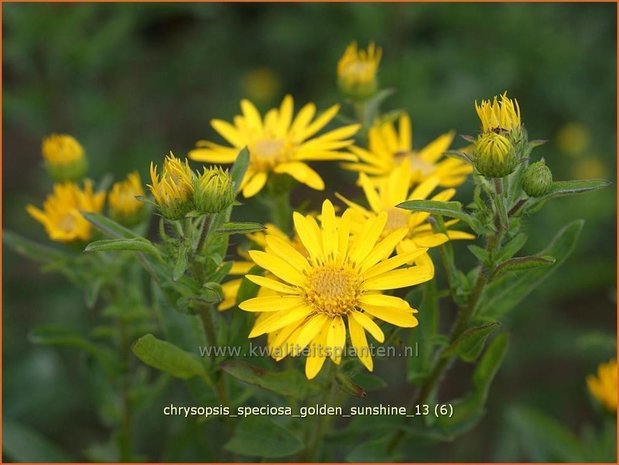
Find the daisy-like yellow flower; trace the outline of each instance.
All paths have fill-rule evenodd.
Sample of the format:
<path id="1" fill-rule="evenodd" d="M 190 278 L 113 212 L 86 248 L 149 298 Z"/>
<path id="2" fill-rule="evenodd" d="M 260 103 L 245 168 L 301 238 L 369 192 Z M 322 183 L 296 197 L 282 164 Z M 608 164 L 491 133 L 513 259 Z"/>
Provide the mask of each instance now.
<path id="1" fill-rule="evenodd" d="M 42 153 L 48 172 L 53 179 L 59 182 L 77 180 L 83 176 L 87 167 L 87 163 L 82 145 L 72 136 L 64 134 L 52 134 L 42 140 Z"/>
<path id="2" fill-rule="evenodd" d="M 508 132 L 520 128 L 521 122 L 520 108 L 516 99 L 509 99 L 506 91 L 499 97 L 495 96 L 493 100 L 482 100 L 480 105 L 475 100 L 475 108 L 481 123 L 483 133 L 502 131 Z"/>
<path id="3" fill-rule="evenodd" d="M 617 409 L 617 363 L 615 359 L 611 359 L 609 362 L 600 364 L 597 371 L 597 375 L 588 375 L 586 379 L 587 386 L 591 394 L 608 410 L 616 413 Z"/>
<path id="4" fill-rule="evenodd" d="M 86 179 L 83 190 L 76 183 L 63 183 L 55 184 L 52 193 L 46 198 L 42 210 L 32 205 L 26 207 L 28 213 L 43 225 L 50 239 L 59 242 L 88 241 L 91 237 L 92 231 L 91 224 L 82 216 L 81 212 L 88 212 L 99 213 L 103 208 L 106 192 L 94 192 L 92 181 Z"/>
<path id="5" fill-rule="evenodd" d="M 394 122 L 388 121 L 378 123 L 369 129 L 367 149 L 355 146 L 350 147 L 350 151 L 359 157 L 359 163 L 343 163 L 344 168 L 354 171 L 361 172 L 373 177 L 386 177 L 406 159 L 411 172 L 410 182 L 417 185 L 430 177 L 438 177 L 440 187 L 454 187 L 462 184 L 473 170 L 471 165 L 461 160 L 445 157 L 444 152 L 448 150 L 454 138 L 454 132 L 445 133 L 419 150 L 413 150 L 412 139 L 412 127 L 410 117 L 403 112 L 399 119 L 399 132 L 395 127 Z"/>
<path id="6" fill-rule="evenodd" d="M 171 151 L 164 161 L 162 172 L 160 177 L 157 170 L 157 166 L 151 162 L 150 169 L 151 183 L 153 184 L 148 185 L 155 201 L 163 216 L 172 220 L 177 220 L 184 217 L 193 207 L 192 196 L 193 198 L 193 174 L 186 158 L 184 162 L 176 158 Z"/>
<path id="7" fill-rule="evenodd" d="M 295 212 L 293 218 L 296 231 L 308 255 L 303 254 L 276 236 L 266 235 L 266 251 L 248 251 L 254 263 L 271 273 L 273 277 L 247 275 L 248 279 L 262 287 L 273 291 L 275 295 L 252 298 L 238 305 L 243 310 L 260 314 L 249 336 L 251 338 L 270 333 L 269 344 L 272 354 L 278 361 L 288 355 L 298 355 L 307 349 L 305 372 L 308 379 L 314 378 L 320 371 L 327 356 L 336 364 L 340 363 L 346 343 L 347 326 L 351 344 L 357 356 L 370 371 L 374 367 L 366 336 L 366 330 L 379 342 L 384 342 L 384 333 L 374 319 L 378 319 L 400 327 L 417 327 L 416 311 L 403 299 L 382 294 L 381 291 L 408 287 L 433 279 L 433 269 L 419 265 L 401 267 L 426 254 L 426 248 L 388 258 L 397 244 L 405 237 L 407 231 L 404 227 L 379 240 L 387 222 L 386 212 L 366 222 L 360 232 L 351 238 L 352 221 L 349 211 L 337 218 L 331 201 L 325 200 L 322 207 L 321 225 L 311 216 L 304 216 Z"/>
<path id="8" fill-rule="evenodd" d="M 129 226 L 139 223 L 143 218 L 145 209 L 144 203 L 136 199 L 136 196 L 144 196 L 144 192 L 139 172 L 135 171 L 128 174 L 127 179 L 115 183 L 110 190 L 108 197 L 108 201 L 110 217 L 122 224 Z"/>
<path id="9" fill-rule="evenodd" d="M 359 50 L 356 42 L 352 42 L 346 49 L 337 66 L 338 83 L 342 91 L 354 98 L 364 99 L 376 92 L 378 85 L 376 77 L 382 54 L 381 48 L 376 47 L 374 43 L 370 43 L 367 50 Z"/>
<path id="10" fill-rule="evenodd" d="M 417 186 L 411 189 L 410 178 L 412 174 L 406 160 L 386 178 L 372 179 L 361 172 L 359 181 L 368 203 L 369 209 L 351 201 L 339 194 L 335 194 L 352 210 L 355 220 L 352 224 L 359 224 L 363 219 L 374 218 L 381 214 L 386 214 L 388 218 L 382 235 L 387 235 L 396 230 L 403 228 L 407 228 L 407 233 L 401 242 L 397 244 L 397 250 L 401 253 L 411 251 L 417 248 L 429 248 L 438 246 L 451 239 L 475 239 L 474 235 L 461 231 L 448 229 L 446 234 L 434 232 L 431 225 L 428 221 L 430 214 L 425 212 L 412 212 L 395 206 L 407 200 L 426 200 L 449 201 L 455 194 L 455 189 L 451 188 L 442 191 L 431 197 L 430 196 L 438 185 L 439 181 L 437 177 L 430 177 Z M 455 224 L 458 220 L 450 220 L 445 223 L 447 228 Z"/>
<path id="11" fill-rule="evenodd" d="M 341 151 L 352 143 L 351 137 L 359 130 L 359 124 L 349 125 L 316 136 L 335 116 L 339 109 L 338 105 L 332 106 L 315 119 L 316 108 L 313 103 L 306 104 L 293 118 L 293 99 L 288 94 L 283 100 L 280 107 L 269 110 L 263 118 L 253 104 L 247 100 L 241 100 L 242 115 L 235 116 L 233 124 L 217 119 L 211 121 L 212 127 L 233 147 L 227 147 L 207 141 L 198 141 L 197 148 L 189 152 L 189 157 L 194 160 L 215 163 L 233 163 L 242 148 L 248 147 L 250 155 L 250 164 L 241 186 L 244 197 L 251 197 L 259 192 L 265 185 L 270 174 L 277 173 L 287 174 L 296 180 L 316 190 L 324 190 L 324 183 L 321 177 L 305 163 L 309 161 L 334 160 L 356 160 L 355 156 Z"/>

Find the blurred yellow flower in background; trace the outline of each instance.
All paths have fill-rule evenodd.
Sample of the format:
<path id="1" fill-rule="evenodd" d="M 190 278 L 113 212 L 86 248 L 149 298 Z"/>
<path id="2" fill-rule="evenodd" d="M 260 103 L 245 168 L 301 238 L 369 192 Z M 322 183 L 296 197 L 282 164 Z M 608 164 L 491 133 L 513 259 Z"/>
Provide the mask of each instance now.
<path id="1" fill-rule="evenodd" d="M 334 160 L 356 160 L 355 156 L 341 151 L 352 143 L 351 137 L 359 130 L 359 124 L 347 125 L 316 136 L 336 115 L 340 106 L 334 105 L 314 119 L 316 108 L 313 103 L 306 104 L 293 118 L 293 98 L 288 95 L 283 100 L 280 107 L 269 110 L 263 118 L 253 104 L 247 100 L 241 100 L 242 115 L 234 116 L 233 124 L 217 119 L 210 121 L 213 128 L 233 147 L 228 147 L 207 141 L 198 141 L 196 149 L 190 151 L 189 157 L 194 160 L 215 163 L 233 163 L 242 148 L 248 147 L 250 155 L 250 165 L 242 182 L 242 192 L 245 197 L 251 197 L 256 194 L 264 187 L 270 174 L 276 173 L 289 175 L 297 181 L 317 190 L 324 190 L 324 183 L 321 177 L 304 162 L 311 161 Z"/>
<path id="2" fill-rule="evenodd" d="M 498 98 L 496 95 L 493 100 L 482 100 L 479 105 L 475 100 L 475 108 L 481 123 L 483 133 L 489 132 L 504 131 L 508 132 L 519 129 L 521 125 L 521 118 L 519 105 L 516 99 L 509 99 L 506 91 Z"/>
<path id="3" fill-rule="evenodd" d="M 268 344 L 274 358 L 278 361 L 288 355 L 297 355 L 307 347 L 309 351 L 305 368 L 307 378 L 312 379 L 319 373 L 327 356 L 336 364 L 340 363 L 346 341 L 346 322 L 353 348 L 361 361 L 370 371 L 374 368 L 366 336 L 366 330 L 379 342 L 384 342 L 384 334 L 374 318 L 402 327 L 417 327 L 416 311 L 403 299 L 382 294 L 381 291 L 412 286 L 433 279 L 433 268 L 417 265 L 400 268 L 427 253 L 426 248 L 388 258 L 397 244 L 406 234 L 406 228 L 399 229 L 380 240 L 387 221 L 387 214 L 383 213 L 365 222 L 360 232 L 351 238 L 352 220 L 349 210 L 338 218 L 330 201 L 323 202 L 320 226 L 313 217 L 294 213 L 294 225 L 307 254 L 300 253 L 288 243 L 273 235 L 266 235 L 266 251 L 248 251 L 254 263 L 273 274 L 273 278 L 248 274 L 248 279 L 262 287 L 275 291 L 274 295 L 249 299 L 238 305 L 242 310 L 260 313 L 249 338 L 271 333 Z"/>
<path id="4" fill-rule="evenodd" d="M 185 216 L 193 207 L 192 203 L 193 191 L 193 174 L 186 158 L 184 162 L 176 158 L 171 151 L 164 161 L 161 176 L 157 173 L 157 166 L 151 162 L 150 169 L 151 183 L 149 186 L 155 202 L 159 208 L 163 216 L 169 219 L 176 220 Z"/>
<path id="5" fill-rule="evenodd" d="M 48 172 L 53 179 L 59 182 L 68 181 L 74 181 L 80 179 L 84 174 L 87 167 L 87 163 L 83 147 L 74 137 L 64 134 L 52 134 L 42 140 L 42 153 Z"/>
<path id="6" fill-rule="evenodd" d="M 617 363 L 615 359 L 611 359 L 609 362 L 600 364 L 597 371 L 597 375 L 588 375 L 586 379 L 587 386 L 591 394 L 595 398 L 608 410 L 616 413 L 617 407 Z"/>
<path id="7" fill-rule="evenodd" d="M 52 193 L 48 196 L 44 202 L 42 210 L 32 205 L 27 205 L 26 211 L 34 218 L 43 225 L 50 239 L 59 242 L 88 241 L 91 237 L 91 224 L 82 216 L 81 212 L 89 212 L 98 213 L 102 211 L 106 196 L 105 192 L 94 192 L 92 180 L 86 180 L 82 190 L 76 183 L 59 183 L 54 185 Z"/>
<path id="8" fill-rule="evenodd" d="M 440 201 L 448 201 L 456 194 L 455 189 L 446 189 L 430 197 L 431 193 L 435 190 L 439 182 L 438 177 L 430 177 L 417 186 L 411 189 L 410 178 L 412 174 L 406 160 L 386 178 L 372 179 L 361 172 L 359 181 L 364 193 L 370 209 L 366 208 L 349 200 L 342 195 L 336 194 L 351 209 L 353 216 L 357 221 L 353 221 L 353 233 L 357 224 L 362 224 L 364 219 L 374 218 L 384 213 L 388 214 L 383 236 L 401 228 L 406 228 L 407 233 L 397 245 L 397 250 L 401 253 L 424 247 L 428 248 L 435 247 L 444 243 L 450 239 L 474 239 L 476 236 L 466 232 L 448 229 L 446 234 L 434 232 L 431 225 L 428 221 L 430 214 L 425 212 L 413 212 L 395 207 L 406 200 L 423 200 L 428 199 Z M 445 223 L 447 228 L 455 224 L 458 220 L 452 220 Z"/>
<path id="9" fill-rule="evenodd" d="M 382 54 L 381 48 L 376 47 L 374 43 L 370 43 L 367 50 L 359 50 L 356 42 L 352 42 L 346 49 L 343 55 L 338 62 L 337 67 L 338 84 L 344 93 L 354 98 L 363 99 L 368 97 L 375 93 L 378 87 L 377 79 L 376 77 Z"/>
<path id="10" fill-rule="evenodd" d="M 120 223 L 128 226 L 135 225 L 143 219 L 145 208 L 143 202 L 136 199 L 136 196 L 144 196 L 144 192 L 139 172 L 135 171 L 128 174 L 127 179 L 115 183 L 110 190 L 108 197 L 108 205 L 111 218 Z"/>
<path id="11" fill-rule="evenodd" d="M 571 156 L 576 156 L 583 155 L 589 146 L 590 140 L 590 133 L 585 125 L 575 122 L 565 124 L 565 125 L 560 128 L 556 135 L 556 144 L 561 151 Z"/>
<path id="12" fill-rule="evenodd" d="M 253 100 L 260 102 L 270 102 L 279 94 L 281 86 L 281 81 L 278 75 L 272 69 L 264 67 L 260 67 L 251 70 L 244 75 L 241 82 L 243 93 Z"/>
<path id="13" fill-rule="evenodd" d="M 448 150 L 454 138 L 455 133 L 451 132 L 443 134 L 419 150 L 413 150 L 413 138 L 411 121 L 409 115 L 402 113 L 399 118 L 399 130 L 396 130 L 394 123 L 390 121 L 380 122 L 370 128 L 368 136 L 369 140 L 367 149 L 355 146 L 350 147 L 350 151 L 359 157 L 359 163 L 343 163 L 344 168 L 354 171 L 361 172 L 374 177 L 386 177 L 406 159 L 411 173 L 410 184 L 418 184 L 431 177 L 437 177 L 441 187 L 454 187 L 462 184 L 473 170 L 471 165 L 461 160 L 445 157 L 444 152 Z"/>

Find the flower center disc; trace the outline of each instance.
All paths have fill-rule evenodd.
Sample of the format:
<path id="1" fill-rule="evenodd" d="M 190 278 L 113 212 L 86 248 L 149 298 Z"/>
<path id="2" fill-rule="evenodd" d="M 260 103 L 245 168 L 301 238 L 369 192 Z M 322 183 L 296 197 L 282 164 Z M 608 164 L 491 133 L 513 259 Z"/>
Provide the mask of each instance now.
<path id="1" fill-rule="evenodd" d="M 60 219 L 58 223 L 58 228 L 65 232 L 71 232 L 75 229 L 77 221 L 75 214 L 70 212 L 65 214 Z"/>
<path id="2" fill-rule="evenodd" d="M 360 291 L 356 274 L 344 267 L 326 266 L 313 270 L 308 276 L 306 298 L 307 303 L 313 308 L 315 312 L 326 314 L 331 317 L 344 315 L 355 308 Z"/>
<path id="3" fill-rule="evenodd" d="M 410 164 L 411 171 L 414 173 L 417 172 L 423 176 L 427 176 L 432 174 L 435 170 L 435 166 L 421 158 L 417 153 L 413 152 L 401 152 L 396 155 L 401 160 L 408 159 Z"/>
<path id="4" fill-rule="evenodd" d="M 261 139 L 253 144 L 250 149 L 253 164 L 259 169 L 264 169 L 271 168 L 280 163 L 286 160 L 286 146 L 285 142 L 279 139 Z"/>

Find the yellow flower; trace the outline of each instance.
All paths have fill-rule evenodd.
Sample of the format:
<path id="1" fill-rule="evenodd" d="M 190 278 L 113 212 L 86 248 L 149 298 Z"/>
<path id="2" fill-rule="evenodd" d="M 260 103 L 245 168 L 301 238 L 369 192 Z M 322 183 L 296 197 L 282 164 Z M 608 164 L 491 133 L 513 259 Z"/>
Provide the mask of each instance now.
<path id="1" fill-rule="evenodd" d="M 59 182 L 77 180 L 83 176 L 87 168 L 87 164 L 83 148 L 79 142 L 70 135 L 60 134 L 52 134 L 42 140 L 42 152 L 48 172 L 53 179 Z"/>
<path id="2" fill-rule="evenodd" d="M 341 89 L 348 95 L 354 98 L 363 99 L 375 93 L 378 86 L 376 76 L 381 58 L 382 54 L 382 50 L 376 47 L 374 43 L 370 43 L 367 50 L 358 50 L 357 43 L 353 41 L 346 49 L 337 66 L 338 83 Z"/>
<path id="3" fill-rule="evenodd" d="M 92 181 L 86 180 L 82 191 L 76 183 L 59 183 L 54 185 L 52 194 L 48 196 L 43 205 L 43 210 L 31 205 L 26 207 L 29 214 L 43 225 L 51 240 L 62 242 L 87 241 L 91 238 L 91 224 L 82 216 L 80 212 L 91 212 L 98 213 L 102 210 L 105 199 L 105 192 L 94 192 Z"/>
<path id="4" fill-rule="evenodd" d="M 242 115 L 234 117 L 234 125 L 218 119 L 210 121 L 213 128 L 233 146 L 227 147 L 207 141 L 198 141 L 198 147 L 189 153 L 189 157 L 194 160 L 215 163 L 233 163 L 242 148 L 248 147 L 250 155 L 250 165 L 242 182 L 242 189 L 244 197 L 251 197 L 263 188 L 269 175 L 273 173 L 284 173 L 316 190 L 324 190 L 324 183 L 320 176 L 304 162 L 312 160 L 357 160 L 353 155 L 338 151 L 349 146 L 352 142 L 349 138 L 358 131 L 359 125 L 344 126 L 315 137 L 316 133 L 326 126 L 335 116 L 340 108 L 336 104 L 313 120 L 316 110 L 315 105 L 311 103 L 304 106 L 293 119 L 293 100 L 291 96 L 285 96 L 279 108 L 269 110 L 263 119 L 253 104 L 247 100 L 241 100 Z"/>
<path id="5" fill-rule="evenodd" d="M 482 125 L 482 132 L 486 133 L 488 132 L 505 131 L 507 132 L 519 129 L 521 125 L 520 109 L 517 100 L 507 98 L 507 91 L 500 95 L 500 102 L 496 95 L 492 102 L 489 100 L 482 100 L 480 105 L 475 101 L 475 108 Z"/>
<path id="6" fill-rule="evenodd" d="M 598 367 L 597 376 L 593 375 L 588 375 L 586 381 L 589 391 L 596 399 L 600 401 L 605 408 L 612 412 L 616 412 L 617 408 L 617 363 L 615 359 L 611 359 L 609 362 L 600 364 Z"/>
<path id="7" fill-rule="evenodd" d="M 461 160 L 444 157 L 444 153 L 449 147 L 454 137 L 453 131 L 440 136 L 420 150 L 412 150 L 412 129 L 410 117 L 403 113 L 399 119 L 399 135 L 393 122 L 389 121 L 376 124 L 369 130 L 369 148 L 365 149 L 354 146 L 349 149 L 360 158 L 358 163 L 344 163 L 344 167 L 350 170 L 361 172 L 374 177 L 385 177 L 404 161 L 408 160 L 411 173 L 410 183 L 418 184 L 429 178 L 434 176 L 438 177 L 440 187 L 454 187 L 462 184 L 473 170 L 471 165 Z"/>
<path id="8" fill-rule="evenodd" d="M 379 240 L 387 221 L 387 214 L 383 213 L 365 223 L 361 231 L 354 237 L 349 236 L 352 225 L 349 211 L 337 218 L 331 201 L 325 200 L 322 207 L 321 225 L 312 217 L 294 213 L 294 226 L 308 255 L 303 254 L 275 235 L 266 235 L 266 251 L 249 251 L 252 261 L 272 274 L 273 278 L 247 274 L 248 279 L 262 287 L 272 290 L 275 295 L 252 298 L 238 305 L 243 310 L 260 314 L 249 336 L 251 338 L 270 333 L 268 344 L 274 358 L 279 361 L 287 355 L 297 355 L 309 348 L 305 369 L 308 379 L 315 378 L 328 355 L 335 364 L 340 364 L 346 340 L 346 323 L 354 352 L 370 371 L 374 368 L 366 337 L 366 330 L 379 342 L 384 342 L 384 334 L 374 318 L 402 327 L 417 327 L 416 311 L 403 299 L 382 294 L 381 291 L 408 287 L 433 279 L 433 269 L 418 265 L 401 268 L 405 264 L 426 254 L 426 248 L 388 258 L 396 245 L 407 233 L 404 227 Z"/>
<path id="9" fill-rule="evenodd" d="M 395 206 L 407 200 L 423 200 L 428 199 L 440 201 L 449 201 L 455 194 L 455 189 L 446 189 L 431 197 L 430 195 L 438 185 L 438 178 L 434 177 L 429 178 L 414 188 L 409 188 L 410 184 L 411 171 L 407 164 L 407 160 L 386 178 L 378 179 L 371 179 L 362 172 L 359 181 L 362 187 L 370 209 L 365 208 L 340 195 L 336 194 L 353 211 L 353 218 L 358 219 L 352 224 L 359 224 L 365 219 L 375 218 L 379 215 L 386 214 L 388 218 L 382 236 L 387 235 L 401 228 L 406 228 L 407 234 L 396 246 L 398 252 L 403 253 L 419 248 L 429 248 L 438 246 L 451 239 L 475 239 L 474 235 L 465 232 L 447 229 L 447 235 L 434 232 L 431 225 L 428 221 L 430 214 L 425 212 L 412 212 Z M 447 228 L 456 223 L 457 219 L 445 222 Z"/>
<path id="10" fill-rule="evenodd" d="M 128 174 L 126 180 L 116 182 L 112 187 L 108 196 L 108 200 L 110 217 L 116 221 L 129 226 L 134 225 L 142 220 L 144 211 L 144 203 L 136 199 L 136 196 L 144 196 L 144 192 L 139 173 L 135 171 Z"/>
<path id="11" fill-rule="evenodd" d="M 171 151 L 164 161 L 162 173 L 160 177 L 157 171 L 157 166 L 151 162 L 150 169 L 151 185 L 148 185 L 155 201 L 163 216 L 172 220 L 177 220 L 184 217 L 193 207 L 192 201 L 193 191 L 193 174 L 187 160 L 183 162 L 178 158 L 176 158 Z"/>

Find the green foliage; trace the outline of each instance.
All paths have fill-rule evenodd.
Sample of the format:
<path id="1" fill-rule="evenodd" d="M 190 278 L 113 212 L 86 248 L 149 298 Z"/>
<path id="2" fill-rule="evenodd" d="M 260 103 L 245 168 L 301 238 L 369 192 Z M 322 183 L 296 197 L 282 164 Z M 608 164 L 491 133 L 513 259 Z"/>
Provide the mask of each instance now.
<path id="1" fill-rule="evenodd" d="M 132 351 L 141 361 L 150 366 L 178 378 L 186 379 L 196 376 L 204 376 L 205 373 L 204 368 L 197 358 L 169 342 L 158 339 L 150 333 L 138 339 L 132 346 Z"/>
<path id="2" fill-rule="evenodd" d="M 231 439 L 224 445 L 225 449 L 240 455 L 252 457 L 275 458 L 290 456 L 302 450 L 304 446 L 302 442 L 285 428 L 266 417 L 256 417 L 253 416 L 241 419 Z"/>

